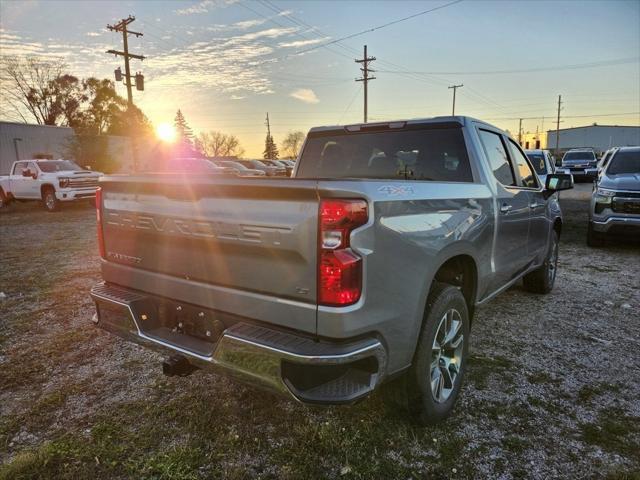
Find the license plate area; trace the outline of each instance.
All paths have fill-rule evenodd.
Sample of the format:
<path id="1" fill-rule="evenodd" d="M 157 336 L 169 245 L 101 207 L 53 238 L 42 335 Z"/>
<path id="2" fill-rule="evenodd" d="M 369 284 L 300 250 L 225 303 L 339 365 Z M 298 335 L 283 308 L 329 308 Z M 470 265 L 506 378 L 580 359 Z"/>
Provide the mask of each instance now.
<path id="1" fill-rule="evenodd" d="M 188 305 L 181 304 L 173 302 L 161 302 L 158 306 L 158 316 L 161 326 L 168 328 L 173 332 L 181 335 L 185 335 L 197 338 L 201 340 L 215 343 L 225 329 L 225 327 L 221 320 L 212 311 Z"/>
<path id="2" fill-rule="evenodd" d="M 216 312 L 195 306 L 162 299 L 156 299 L 152 301 L 139 302 L 133 309 L 139 329 L 145 336 L 203 356 L 211 356 L 219 339 L 228 325 L 224 322 Z"/>

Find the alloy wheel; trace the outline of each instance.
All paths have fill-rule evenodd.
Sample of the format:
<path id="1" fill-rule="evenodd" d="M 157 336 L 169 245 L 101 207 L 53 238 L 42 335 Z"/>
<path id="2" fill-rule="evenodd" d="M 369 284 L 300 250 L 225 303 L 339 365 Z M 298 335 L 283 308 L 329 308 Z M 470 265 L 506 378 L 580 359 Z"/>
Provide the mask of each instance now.
<path id="1" fill-rule="evenodd" d="M 47 194 L 45 197 L 45 201 L 46 207 L 50 210 L 52 210 L 55 206 L 55 198 L 53 194 L 51 193 L 47 193 Z"/>
<path id="2" fill-rule="evenodd" d="M 453 392 L 461 369 L 462 363 L 464 343 L 463 324 L 461 314 L 455 309 L 450 309 L 443 316 L 439 322 L 433 342 L 430 371 L 430 382 L 433 398 L 438 403 L 445 402 Z"/>

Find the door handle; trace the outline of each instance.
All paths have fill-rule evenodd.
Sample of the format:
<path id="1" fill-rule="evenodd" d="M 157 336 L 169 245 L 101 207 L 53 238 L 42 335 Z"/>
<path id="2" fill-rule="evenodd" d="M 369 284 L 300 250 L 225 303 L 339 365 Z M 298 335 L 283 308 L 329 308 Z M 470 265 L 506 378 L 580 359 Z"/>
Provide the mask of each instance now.
<path id="1" fill-rule="evenodd" d="M 529 207 L 532 209 L 534 209 L 542 205 L 543 204 L 539 204 L 536 202 L 534 202 L 529 205 Z"/>
<path id="2" fill-rule="evenodd" d="M 505 214 L 512 210 L 512 205 L 511 205 L 504 203 L 503 203 L 500 208 L 500 212 Z"/>

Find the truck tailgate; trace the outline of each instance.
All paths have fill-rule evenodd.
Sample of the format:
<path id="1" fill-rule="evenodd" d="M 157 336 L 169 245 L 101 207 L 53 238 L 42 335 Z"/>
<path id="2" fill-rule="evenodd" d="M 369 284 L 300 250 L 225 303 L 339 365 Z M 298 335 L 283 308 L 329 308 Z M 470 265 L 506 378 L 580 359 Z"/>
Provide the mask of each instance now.
<path id="1" fill-rule="evenodd" d="M 141 176 L 109 176 L 101 179 L 103 209 L 102 222 L 106 257 L 103 262 L 103 275 L 106 281 L 193 303 L 206 303 L 206 307 L 315 333 L 316 321 L 317 217 L 318 213 L 317 182 L 311 180 L 222 178 L 215 176 L 199 176 L 179 177 L 158 174 Z"/>

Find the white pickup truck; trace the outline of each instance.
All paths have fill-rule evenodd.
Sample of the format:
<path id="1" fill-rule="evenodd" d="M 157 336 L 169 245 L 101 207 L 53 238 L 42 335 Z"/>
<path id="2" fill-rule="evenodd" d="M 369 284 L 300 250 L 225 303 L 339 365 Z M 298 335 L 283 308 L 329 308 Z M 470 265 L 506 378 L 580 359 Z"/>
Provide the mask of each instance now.
<path id="1" fill-rule="evenodd" d="M 37 200 L 42 201 L 46 210 L 52 212 L 57 210 L 60 202 L 64 202 L 95 198 L 95 194 L 101 173 L 83 169 L 72 161 L 68 160 L 22 160 L 14 162 L 10 174 L 0 177 L 0 209 L 14 200 L 21 201 Z"/>

